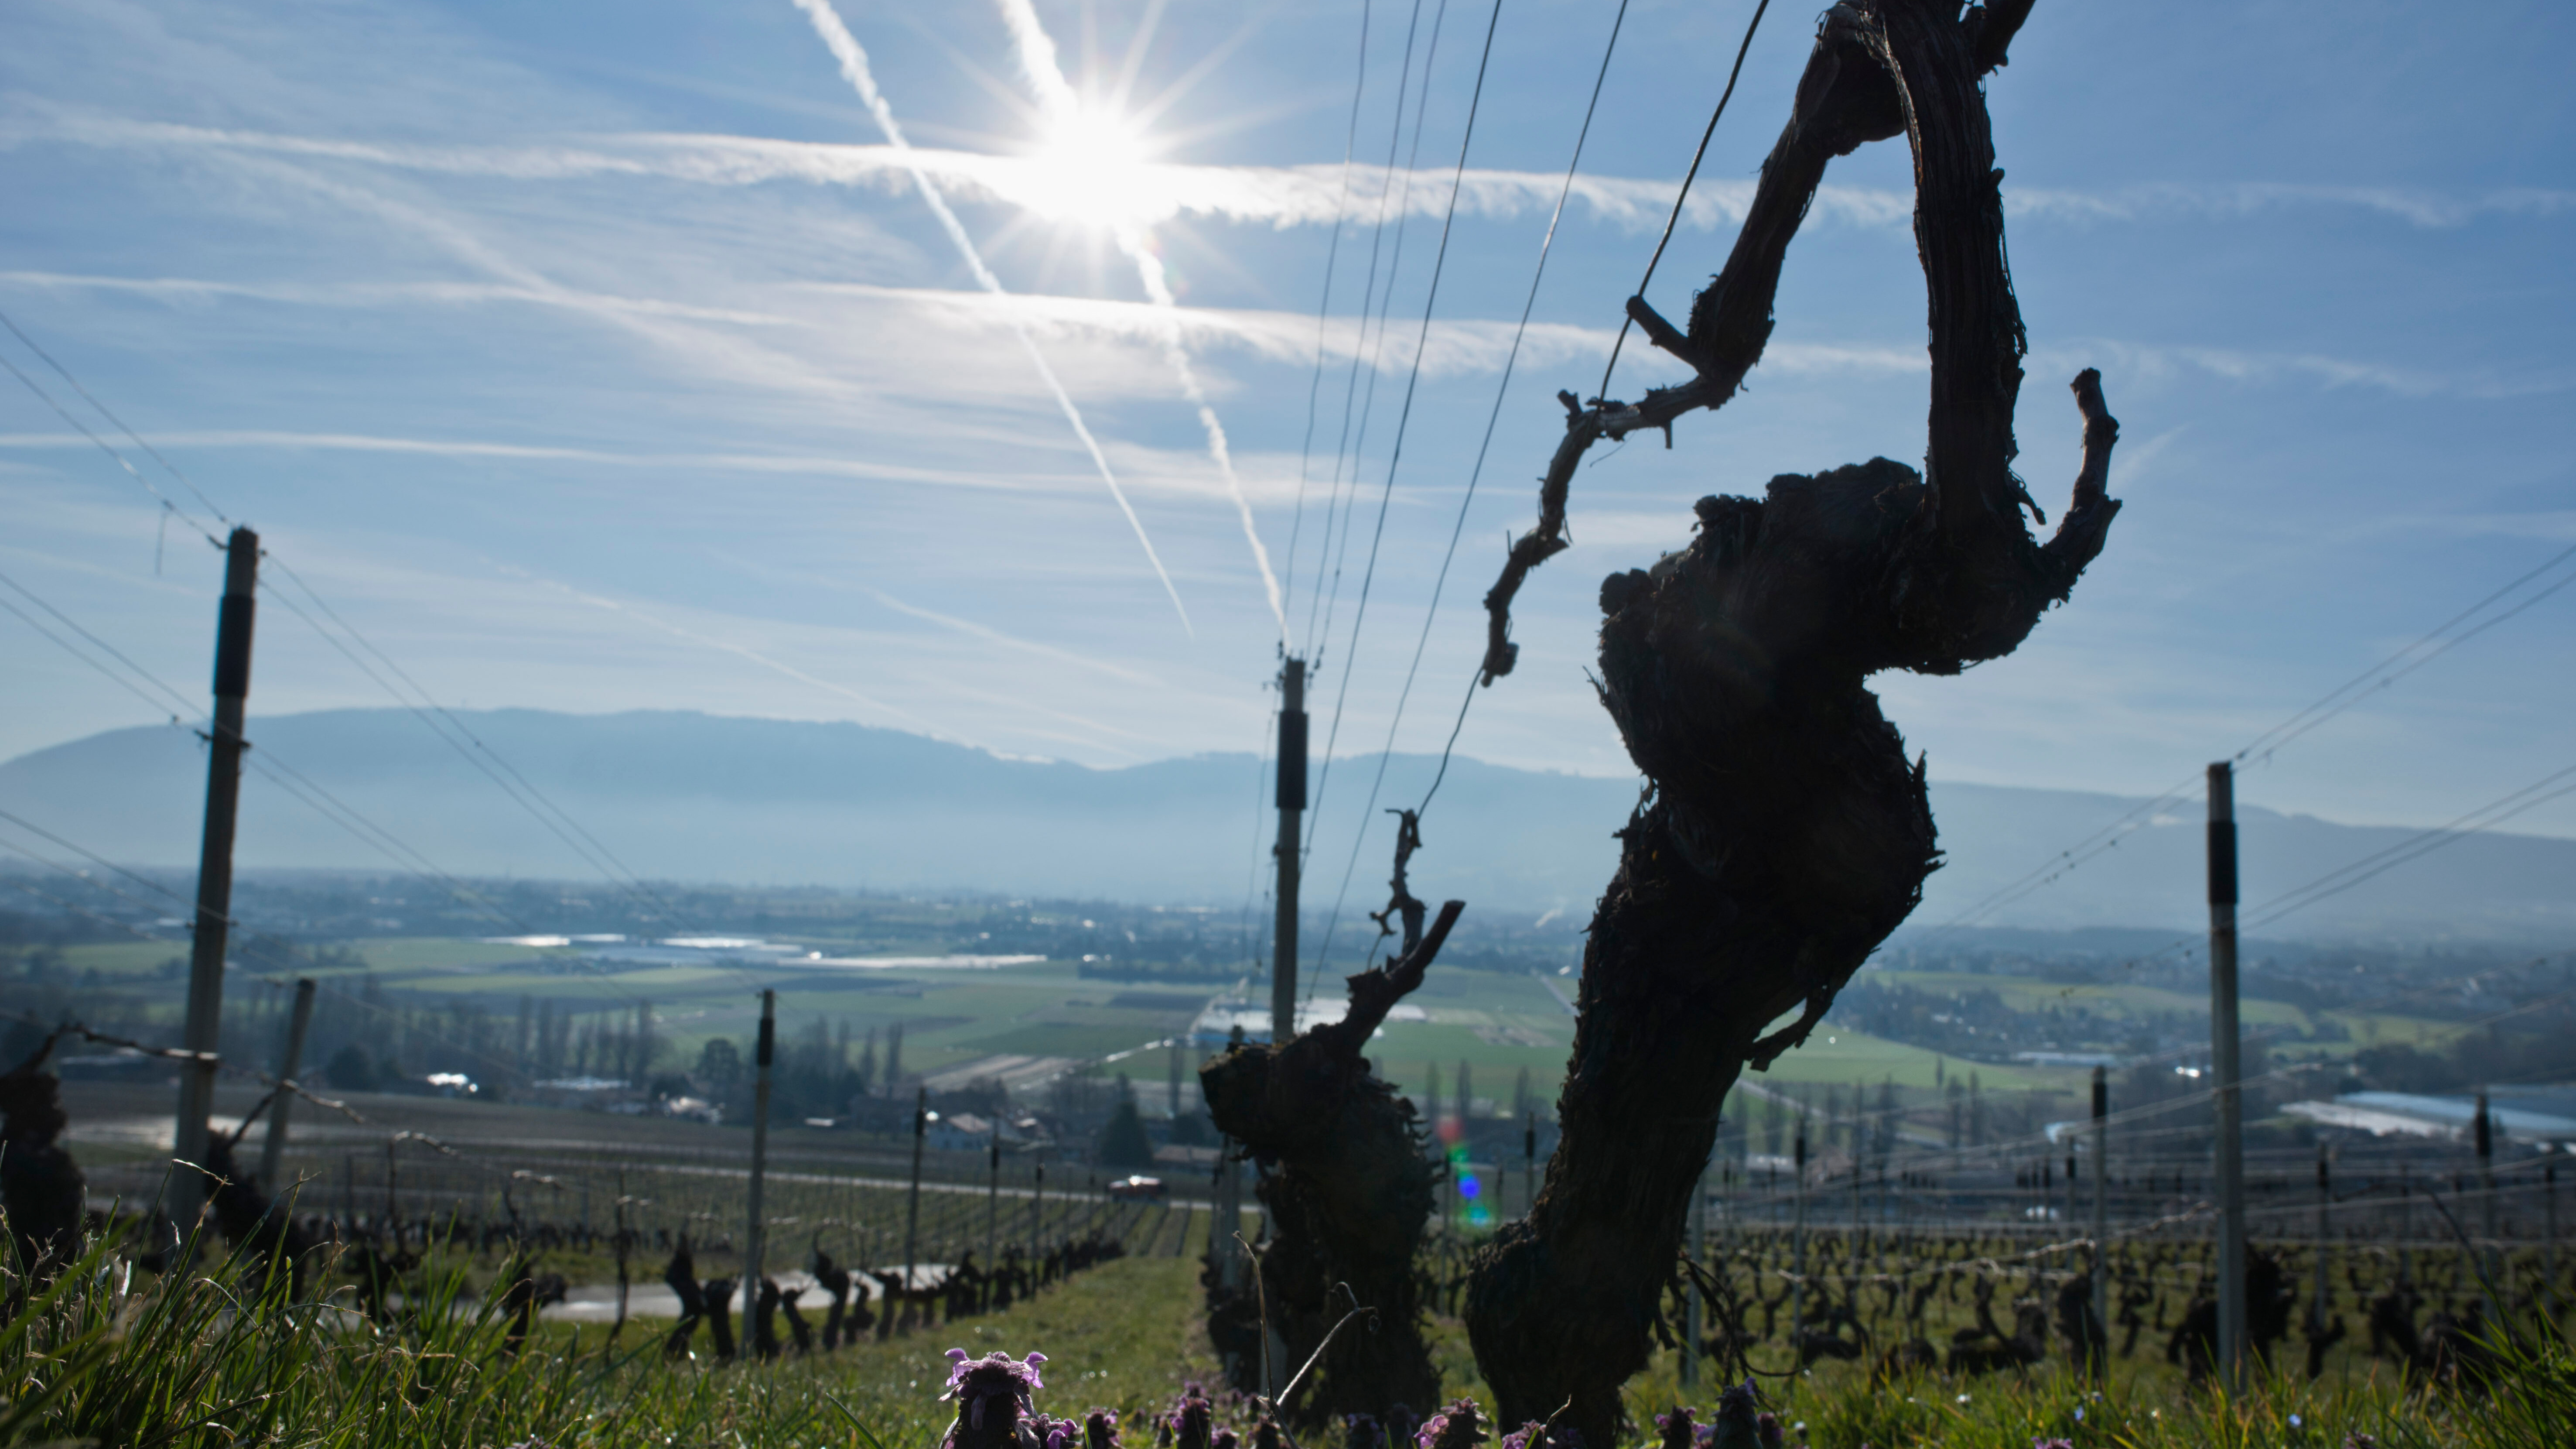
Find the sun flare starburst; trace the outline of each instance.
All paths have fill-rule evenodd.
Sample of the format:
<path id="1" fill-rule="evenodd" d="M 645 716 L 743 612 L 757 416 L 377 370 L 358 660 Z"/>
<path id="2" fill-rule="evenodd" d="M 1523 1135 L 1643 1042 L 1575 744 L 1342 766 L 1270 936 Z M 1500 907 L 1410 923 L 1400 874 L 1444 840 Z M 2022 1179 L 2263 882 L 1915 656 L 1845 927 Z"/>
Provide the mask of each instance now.
<path id="1" fill-rule="evenodd" d="M 1049 117 L 1032 157 L 1041 182 L 1032 201 L 1037 210 L 1053 219 L 1109 228 L 1139 224 L 1155 211 L 1154 152 L 1142 125 L 1107 108 L 1086 104 L 1065 109 Z"/>

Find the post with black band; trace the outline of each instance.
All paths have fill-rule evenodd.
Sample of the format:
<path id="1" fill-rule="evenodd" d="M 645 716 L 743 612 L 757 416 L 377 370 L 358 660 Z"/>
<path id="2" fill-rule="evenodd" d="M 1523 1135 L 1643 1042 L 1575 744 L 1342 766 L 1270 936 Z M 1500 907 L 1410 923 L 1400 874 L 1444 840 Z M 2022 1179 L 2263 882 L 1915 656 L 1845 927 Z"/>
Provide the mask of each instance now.
<path id="1" fill-rule="evenodd" d="M 227 542 L 225 580 L 219 608 L 207 785 L 183 1043 L 191 1058 L 180 1064 L 180 1086 L 174 1135 L 174 1165 L 166 1198 L 171 1222 L 183 1240 L 192 1237 L 210 1185 L 204 1168 L 211 1144 L 208 1126 L 216 1078 L 241 764 L 247 746 L 243 731 L 251 666 L 259 542 L 252 530 L 236 526 Z"/>
<path id="2" fill-rule="evenodd" d="M 1294 1035 L 1297 986 L 1301 820 L 1307 801 L 1307 715 L 1304 708 L 1305 661 L 1292 656 L 1285 660 L 1281 673 L 1282 705 L 1279 720 L 1277 799 L 1279 830 L 1276 848 L 1277 877 L 1272 1002 L 1272 1041 L 1283 1048 Z"/>
<path id="3" fill-rule="evenodd" d="M 2211 920 L 2210 961 L 2212 1003 L 2213 1093 L 2216 1120 L 2215 1175 L 2218 1199 L 2218 1364 L 2220 1380 L 2231 1395 L 2246 1392 L 2247 1315 L 2246 1284 L 2247 1257 L 2243 1166 L 2237 922 L 2238 886 L 2237 836 L 2233 814 L 2232 765 L 2224 760 L 2208 766 L 2208 894 Z"/>

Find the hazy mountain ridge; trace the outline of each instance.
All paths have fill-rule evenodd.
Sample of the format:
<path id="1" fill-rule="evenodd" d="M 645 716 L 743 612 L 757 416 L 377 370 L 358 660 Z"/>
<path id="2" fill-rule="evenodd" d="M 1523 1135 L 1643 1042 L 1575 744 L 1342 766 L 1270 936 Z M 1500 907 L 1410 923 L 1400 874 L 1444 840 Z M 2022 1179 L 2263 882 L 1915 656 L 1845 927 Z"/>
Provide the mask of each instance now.
<path id="1" fill-rule="evenodd" d="M 590 715 L 502 709 L 459 713 L 468 728 L 640 874 L 667 879 L 987 891 L 1239 906 L 1267 861 L 1269 772 L 1249 755 L 1192 756 L 1109 770 L 1005 757 L 894 730 L 670 711 Z M 252 741 L 455 874 L 585 877 L 593 872 L 472 764 L 402 710 L 348 710 L 253 719 Z M 1634 781 L 1517 770 L 1459 758 L 1426 818 L 1414 889 L 1531 911 L 1586 910 L 1616 865 L 1613 836 L 1638 798 Z M 2283 920 L 2270 934 L 2456 934 L 2509 939 L 2576 940 L 2576 841 L 2499 834 L 2469 837 Z M 204 766 L 199 742 L 176 728 L 116 729 L 0 763 L 0 804 L 118 861 L 171 867 L 194 861 Z M 1934 782 L 1934 805 L 1947 857 L 1910 929 L 1940 925 L 2140 803 L 2122 796 Z M 2188 927 L 2203 921 L 2200 810 L 2195 804 L 2125 836 L 2118 845 L 1983 920 L 1991 925 Z M 2247 918 L 2280 893 L 2416 835 L 2411 829 L 2350 826 L 2242 807 Z M 1326 909 L 1349 871 L 1348 910 L 1382 900 L 1390 835 L 1379 813 L 1354 865 L 1351 838 L 1381 761 L 1362 755 L 1315 771 L 1318 830 L 1307 865 L 1307 905 Z M 382 857 L 254 771 L 245 780 L 239 860 L 243 868 L 382 866 Z M 1375 807 L 1418 803 L 1438 762 L 1430 756 L 1388 758 Z"/>

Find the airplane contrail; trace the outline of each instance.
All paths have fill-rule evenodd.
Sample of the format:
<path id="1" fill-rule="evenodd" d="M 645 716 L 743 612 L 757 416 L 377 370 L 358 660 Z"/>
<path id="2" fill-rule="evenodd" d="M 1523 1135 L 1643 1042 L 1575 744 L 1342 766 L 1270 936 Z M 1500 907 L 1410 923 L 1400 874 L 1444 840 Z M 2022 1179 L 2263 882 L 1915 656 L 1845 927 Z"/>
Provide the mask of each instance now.
<path id="1" fill-rule="evenodd" d="M 1110 225 L 1114 244 L 1135 264 L 1144 291 L 1165 323 L 1160 340 L 1166 357 L 1206 433 L 1208 449 L 1228 489 L 1257 566 L 1284 646 L 1287 640 L 1283 594 L 1232 460 L 1227 435 L 1194 370 L 1177 313 L 1177 303 L 1160 260 L 1141 225 L 1121 218 Z M 1070 118 L 1079 110 L 1080 101 L 1061 70 L 1055 46 L 1029 0 L 996 0 L 1012 37 L 1021 72 L 1036 96 L 1042 113 L 1055 120 Z"/>
<path id="2" fill-rule="evenodd" d="M 1228 489 L 1263 582 L 1267 599 L 1284 642 L 1287 638 L 1282 590 L 1258 531 L 1248 499 L 1232 463 L 1227 435 L 1197 378 L 1184 342 L 1175 298 L 1168 285 L 1160 259 L 1131 228 L 1121 224 L 1113 232 L 1119 246 L 1135 260 L 1143 287 L 1164 323 L 1160 337 L 1166 356 L 1206 432 L 1209 451 Z"/>
<path id="3" fill-rule="evenodd" d="M 874 79 L 865 54 L 828 0 L 794 0 L 836 59 L 841 72 L 859 94 L 891 146 L 901 153 L 921 194 L 983 289 L 998 297 L 1009 294 L 985 263 L 962 225 L 927 172 L 912 156 L 912 149 Z M 1195 638 L 1194 628 L 1169 574 L 1076 405 L 1035 342 L 1027 327 L 1016 317 L 1012 319 L 1013 330 L 1027 356 L 1053 394 L 1072 429 L 1088 451 L 1099 474 L 1137 537 L 1190 637 Z"/>

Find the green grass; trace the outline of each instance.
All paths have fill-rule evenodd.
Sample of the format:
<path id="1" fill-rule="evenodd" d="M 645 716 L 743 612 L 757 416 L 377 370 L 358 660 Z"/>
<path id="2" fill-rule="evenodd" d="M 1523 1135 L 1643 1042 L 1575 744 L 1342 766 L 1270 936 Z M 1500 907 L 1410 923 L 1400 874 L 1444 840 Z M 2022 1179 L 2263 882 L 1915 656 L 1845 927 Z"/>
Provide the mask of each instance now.
<path id="1" fill-rule="evenodd" d="M 2465 1024 L 2431 1021 L 2405 1016 L 2372 1013 L 2330 1012 L 2350 1030 L 2351 1041 L 2343 1046 L 2346 1051 L 2360 1050 L 2371 1046 L 2404 1044 L 2425 1051 L 2439 1051 L 2472 1029 Z"/>
<path id="2" fill-rule="evenodd" d="M 945 1044 L 945 1051 L 969 1059 L 981 1055 L 1010 1054 L 1098 1058 L 1160 1039 L 1150 1027 L 1069 1023 L 1037 1023 L 1014 1027 L 990 1036 L 981 1036 Z M 1163 1065 L 1159 1057 L 1132 1070 L 1129 1074 Z"/>
<path id="3" fill-rule="evenodd" d="M 1819 1027 L 1801 1047 L 1778 1058 L 1761 1078 L 1771 1083 L 1821 1083 L 1847 1085 L 1862 1080 L 1874 1086 L 1891 1077 L 1899 1087 L 1932 1090 L 1942 1070 L 1953 1080 L 1973 1069 L 1984 1091 L 1998 1091 L 2037 1088 L 2070 1091 L 2090 1077 L 2081 1069 L 2043 1068 L 1991 1063 L 1964 1063 L 1957 1058 L 1835 1026 Z"/>
<path id="4" fill-rule="evenodd" d="M 407 990 L 450 995 L 497 996 L 508 999 L 522 994 L 560 999 L 593 999 L 624 1004 L 638 997 L 660 999 L 691 996 L 720 989 L 729 991 L 741 984 L 741 977 L 728 970 L 706 966 L 683 965 L 667 966 L 640 965 L 627 969 L 608 970 L 562 965 L 550 972 L 514 969 L 519 963 L 511 962 L 495 968 L 465 966 L 438 969 L 402 978 L 397 984 Z"/>
<path id="5" fill-rule="evenodd" d="M 163 964 L 173 959 L 185 960 L 190 947 L 183 941 L 123 941 L 75 945 L 62 948 L 63 959 L 71 971 L 97 970 L 104 977 L 152 977 L 158 975 Z"/>
<path id="6" fill-rule="evenodd" d="M 220 1268 L 159 1283 L 119 1262 L 102 1245 L 0 1331 L 0 1444 L 386 1446 L 749 1443 L 860 1445 L 860 1431 L 816 1393 L 663 1366 L 631 1338 L 625 1354 L 539 1341 L 512 1355 L 503 1341 L 506 1326 L 487 1306 L 460 1303 L 461 1276 L 448 1274 L 401 1324 L 372 1326 L 331 1305 L 291 1301 L 280 1282 Z"/>
<path id="7" fill-rule="evenodd" d="M 345 1310 L 346 1292 L 298 1303 L 255 1269 L 228 1263 L 159 1283 L 100 1246 L 0 1331 L 0 1444 L 363 1446 L 540 1445 L 818 1445 L 897 1449 L 934 1444 L 950 1416 L 938 1399 L 948 1371 L 945 1349 L 1046 1353 L 1047 1407 L 1069 1415 L 1097 1406 L 1140 1415 L 1165 1405 L 1185 1379 L 1211 1380 L 1219 1372 L 1189 1314 L 1167 1311 L 1193 1294 L 1196 1258 L 1119 1261 L 1097 1268 L 1003 1315 L 775 1365 L 717 1365 L 697 1356 L 669 1362 L 658 1348 L 662 1325 L 638 1320 L 613 1344 L 603 1330 L 542 1327 L 516 1355 L 505 1344 L 507 1324 L 488 1301 L 472 1298 L 462 1264 L 433 1271 L 429 1292 L 394 1324 L 370 1324 Z"/>
<path id="8" fill-rule="evenodd" d="M 569 949 L 520 946 L 449 937 L 409 938 L 369 938 L 350 944 L 369 969 L 382 973 L 397 974 L 430 971 L 456 971 L 497 968 L 549 959 L 567 961 L 577 954 Z"/>
<path id="9" fill-rule="evenodd" d="M 1889 970 L 1872 974 L 1882 980 L 1931 992 L 1961 995 L 1992 990 L 2008 1008 L 2019 1011 L 2084 1009 L 2098 1016 L 2119 1018 L 2176 1014 L 2206 1016 L 2209 1006 L 2207 996 L 2148 986 L 2124 984 L 2055 983 L 2027 977 Z M 2298 1025 L 2309 1019 L 2303 1010 L 2285 1002 L 2248 998 L 2240 1003 L 2240 1018 L 2247 1026 Z"/>
<path id="10" fill-rule="evenodd" d="M 931 1444 L 949 1417 L 933 1401 L 949 1369 L 944 1350 L 959 1346 L 978 1356 L 1000 1349 L 1018 1357 L 1034 1350 L 1047 1355 L 1040 1407 L 1058 1416 L 1077 1416 L 1095 1407 L 1147 1415 L 1168 1405 L 1185 1380 L 1215 1384 L 1222 1372 L 1189 1306 L 1196 1301 L 1198 1260 L 1193 1256 L 1175 1259 L 1126 1259 L 1100 1266 L 1006 1312 L 883 1342 L 870 1341 L 815 1367 L 816 1384 L 831 1388 L 886 1438 L 887 1446 Z"/>
<path id="11" fill-rule="evenodd" d="M 809 1358 L 739 1366 L 663 1358 L 658 1324 L 638 1320 L 614 1343 L 598 1328 L 543 1327 L 514 1355 L 491 1305 L 465 1295 L 466 1274 L 451 1266 L 398 1322 L 369 1325 L 331 1303 L 291 1302 L 275 1283 L 222 1264 L 157 1283 L 102 1246 L 0 1329 L 0 1445 L 205 1446 L 549 1446 L 829 1446 L 833 1449 L 930 1449 L 947 1424 L 945 1349 L 1046 1354 L 1040 1410 L 1066 1417 L 1100 1406 L 1121 1412 L 1130 1445 L 1150 1444 L 1140 1422 L 1192 1379 L 1213 1384 L 1219 1371 L 1197 1322 L 1196 1257 L 1120 1260 L 1083 1273 L 1010 1311 Z M 2184 1390 L 2160 1362 L 2122 1362 L 2099 1397 L 2055 1364 L 2021 1375 L 1873 1383 L 1852 1365 L 1764 1383 L 1767 1402 L 1807 1449 L 2028 1449 L 2034 1440 L 2065 1439 L 2082 1449 L 2340 1449 L 2356 1433 L 2387 1449 L 2525 1449 L 2576 1443 L 2576 1362 L 2555 1342 L 2528 1352 L 2491 1395 L 2410 1393 L 2383 1373 L 2331 1374 L 2316 1386 L 2272 1378 L 2242 1401 Z M 1654 1414 L 1680 1402 L 1708 1407 L 1721 1385 L 1705 1380 L 1685 1392 L 1667 1351 L 1626 1387 L 1632 1431 L 1616 1449 L 1650 1443 Z M 1491 1399 L 1454 1320 L 1430 1325 L 1448 1392 Z M 1244 1430 L 1246 1407 L 1219 1399 L 1221 1414 Z M 1308 1449 L 1335 1449 L 1339 1433 L 1308 1435 Z"/>

